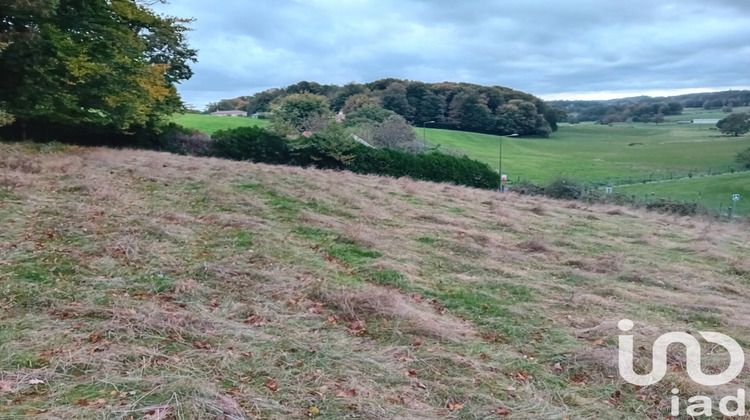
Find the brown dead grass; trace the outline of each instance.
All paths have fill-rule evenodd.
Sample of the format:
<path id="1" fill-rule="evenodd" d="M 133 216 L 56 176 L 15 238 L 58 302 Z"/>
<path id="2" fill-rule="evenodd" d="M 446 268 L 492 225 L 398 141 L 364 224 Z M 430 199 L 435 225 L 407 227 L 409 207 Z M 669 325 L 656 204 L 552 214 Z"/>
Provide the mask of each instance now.
<path id="1" fill-rule="evenodd" d="M 355 320 L 370 319 L 374 317 L 381 317 L 387 320 L 393 321 L 393 329 L 403 334 L 413 334 L 457 342 L 477 335 L 472 325 L 465 321 L 458 320 L 447 314 L 439 312 L 420 296 L 414 297 L 407 297 L 394 290 L 369 289 L 353 293 L 349 292 L 329 293 L 319 298 L 329 306 L 339 310 L 350 319 Z"/>
<path id="2" fill-rule="evenodd" d="M 701 218 L 678 218 L 611 206 L 588 205 L 409 180 L 175 156 L 152 152 L 70 148 L 54 153 L 36 153 L 21 145 L 0 145 L 0 180 L 12 194 L 0 202 L 0 309 L 0 417 L 34 412 L 58 418 L 124 417 L 145 418 L 149 410 L 167 413 L 174 418 L 299 418 L 311 416 L 315 406 L 325 418 L 492 418 L 500 406 L 511 409 L 506 418 L 633 418 L 642 414 L 660 419 L 671 383 L 688 388 L 679 372 L 646 398 L 614 376 L 612 360 L 619 318 L 636 319 L 636 340 L 645 346 L 663 331 L 713 329 L 750 343 L 745 327 L 750 317 L 750 294 L 746 290 L 750 235 L 745 224 L 719 224 Z M 325 238 L 297 234 L 302 227 L 324 229 Z M 379 281 L 374 274 L 391 272 L 403 277 Z M 45 388 L 28 384 L 36 376 L 49 385 Z M 344 254 L 331 255 L 332 245 L 344 245 Z M 614 404 L 608 399 L 617 389 L 624 396 Z M 373 250 L 381 257 L 361 256 Z"/>

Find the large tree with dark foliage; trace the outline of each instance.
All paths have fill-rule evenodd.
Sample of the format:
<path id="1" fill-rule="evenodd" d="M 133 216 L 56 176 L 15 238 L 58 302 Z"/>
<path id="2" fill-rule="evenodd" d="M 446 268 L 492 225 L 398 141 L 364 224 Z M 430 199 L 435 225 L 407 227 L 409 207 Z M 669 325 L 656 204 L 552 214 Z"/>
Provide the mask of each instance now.
<path id="1" fill-rule="evenodd" d="M 7 45 L 0 55 L 0 106 L 15 117 L 17 126 L 24 132 L 27 125 L 39 129 L 50 126 L 48 131 L 69 128 L 73 130 L 90 130 L 102 133 L 124 134 L 138 131 L 156 133 L 167 127 L 169 116 L 184 108 L 174 85 L 193 76 L 189 64 L 195 61 L 196 52 L 187 45 L 185 36 L 189 20 L 158 15 L 148 7 L 150 2 L 139 0 L 3 0 L 0 10 L 0 43 Z"/>
<path id="2" fill-rule="evenodd" d="M 736 137 L 750 132 L 750 115 L 746 113 L 735 113 L 721 120 L 717 123 L 717 127 L 721 130 L 722 133 L 731 135 Z"/>

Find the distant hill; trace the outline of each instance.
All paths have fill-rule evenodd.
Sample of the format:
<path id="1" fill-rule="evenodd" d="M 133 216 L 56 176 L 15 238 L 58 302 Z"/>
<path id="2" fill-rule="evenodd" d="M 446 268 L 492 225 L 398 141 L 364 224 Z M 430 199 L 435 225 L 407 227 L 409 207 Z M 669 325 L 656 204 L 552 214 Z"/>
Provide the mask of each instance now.
<path id="1" fill-rule="evenodd" d="M 596 121 L 604 123 L 633 121 L 634 122 L 662 122 L 664 116 L 679 115 L 684 108 L 722 109 L 729 113 L 735 107 L 741 107 L 750 105 L 750 90 L 728 90 L 730 91 L 696 93 L 662 97 L 639 96 L 606 100 L 563 100 L 549 101 L 548 105 L 563 110 L 567 113 L 574 115 L 568 119 L 573 122 L 578 121 Z"/>
<path id="2" fill-rule="evenodd" d="M 543 100 L 531 94 L 501 86 L 484 86 L 472 84 L 451 82 L 433 83 L 395 79 L 383 79 L 364 84 L 350 83 L 342 86 L 303 81 L 287 87 L 270 89 L 253 95 L 221 100 L 208 106 L 208 111 L 241 109 L 251 114 L 271 111 L 276 102 L 289 95 L 307 92 L 324 96 L 328 99 L 331 109 L 336 112 L 341 111 L 348 113 L 366 105 L 374 105 L 399 114 L 416 126 L 428 125 L 438 128 L 496 134 L 516 134 L 527 136 L 548 137 L 550 133 L 557 130 L 557 122 L 565 119 L 565 113 L 551 107 Z"/>

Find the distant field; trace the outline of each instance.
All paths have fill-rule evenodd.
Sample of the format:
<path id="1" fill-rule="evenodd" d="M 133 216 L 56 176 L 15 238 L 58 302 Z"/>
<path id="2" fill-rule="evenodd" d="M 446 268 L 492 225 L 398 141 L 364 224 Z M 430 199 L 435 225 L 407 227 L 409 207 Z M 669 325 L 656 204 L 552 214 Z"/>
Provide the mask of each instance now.
<path id="1" fill-rule="evenodd" d="M 686 121 L 694 119 L 722 119 L 731 114 L 723 112 L 719 109 L 706 110 L 702 108 L 686 108 L 681 115 L 665 117 L 667 121 Z M 746 107 L 735 107 L 733 110 L 734 113 L 741 112 L 747 112 L 750 108 Z"/>
<path id="2" fill-rule="evenodd" d="M 696 201 L 715 211 L 719 211 L 720 207 L 724 213 L 731 202 L 732 194 L 740 194 L 741 198 L 735 209 L 735 214 L 750 215 L 750 172 L 741 172 L 739 173 L 718 175 L 714 176 L 635 185 L 616 188 L 616 191 L 623 192 L 630 195 L 635 195 L 637 199 L 644 199 L 648 197 L 658 197 L 669 198 L 684 201 Z"/>
<path id="3" fill-rule="evenodd" d="M 197 114 L 183 114 L 175 117 L 174 121 L 178 124 L 191 129 L 198 130 L 209 135 L 223 129 L 229 129 L 250 126 L 265 126 L 269 123 L 265 120 L 242 117 L 225 117 Z"/>
<path id="4" fill-rule="evenodd" d="M 657 180 L 686 177 L 691 171 L 695 175 L 730 171 L 737 166 L 734 162 L 735 154 L 750 146 L 750 136 L 736 138 L 723 136 L 717 131 L 706 125 L 654 124 L 616 124 L 612 126 L 588 124 L 561 125 L 559 131 L 549 139 L 525 138 L 503 138 L 503 172 L 508 174 L 511 183 L 519 179 L 537 182 L 546 182 L 558 176 L 567 176 L 576 179 L 601 183 L 628 184 L 650 179 Z M 427 142 L 449 148 L 464 150 L 471 157 L 487 163 L 497 169 L 500 137 L 491 135 L 435 129 L 427 129 Z M 416 130 L 421 138 L 424 131 L 420 128 Z"/>

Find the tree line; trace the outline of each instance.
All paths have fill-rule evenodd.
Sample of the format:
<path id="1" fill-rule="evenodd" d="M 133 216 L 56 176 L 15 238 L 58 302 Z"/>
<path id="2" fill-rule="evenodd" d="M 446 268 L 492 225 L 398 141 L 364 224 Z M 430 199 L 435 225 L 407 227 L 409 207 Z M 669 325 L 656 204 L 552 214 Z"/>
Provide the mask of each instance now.
<path id="1" fill-rule="evenodd" d="M 568 122 L 573 123 L 587 121 L 592 121 L 607 124 L 615 122 L 650 122 L 659 123 L 663 121 L 665 116 L 682 114 L 684 108 L 720 109 L 724 112 L 731 113 L 734 107 L 750 106 L 750 91 L 735 91 L 731 91 L 699 93 L 656 98 L 645 96 L 598 101 L 594 100 L 566 101 L 568 100 L 549 101 L 549 105 L 564 110 L 568 115 Z"/>
<path id="2" fill-rule="evenodd" d="M 555 104 L 568 112 L 568 122 L 573 123 L 588 121 L 594 121 L 603 124 L 622 122 L 660 123 L 665 120 L 665 116 L 678 115 L 682 114 L 684 107 L 681 103 L 675 101 L 665 102 L 642 101 L 622 103 L 603 103 L 595 101 L 561 101 L 556 101 Z"/>
<path id="3" fill-rule="evenodd" d="M 389 111 L 402 117 L 411 124 L 420 126 L 430 123 L 431 127 L 502 135 L 511 134 L 546 137 L 557 130 L 557 123 L 565 119 L 565 112 L 550 106 L 544 101 L 530 94 L 505 87 L 446 82 L 440 83 L 427 83 L 389 78 L 363 84 L 351 83 L 342 86 L 303 81 L 284 88 L 274 88 L 248 96 L 222 100 L 208 105 L 207 112 L 240 109 L 252 114 L 272 112 L 278 102 L 291 95 L 307 93 L 324 97 L 328 100 L 331 111 L 349 113 L 365 106 L 376 109 L 372 112 Z"/>

